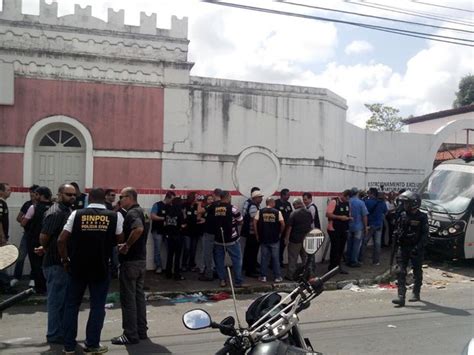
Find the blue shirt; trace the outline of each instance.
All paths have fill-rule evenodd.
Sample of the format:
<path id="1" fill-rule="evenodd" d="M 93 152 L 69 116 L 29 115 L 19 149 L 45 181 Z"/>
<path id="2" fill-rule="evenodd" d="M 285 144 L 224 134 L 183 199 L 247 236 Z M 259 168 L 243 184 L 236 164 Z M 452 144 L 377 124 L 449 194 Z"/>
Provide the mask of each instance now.
<path id="1" fill-rule="evenodd" d="M 386 214 L 388 210 L 385 202 L 377 199 L 370 198 L 365 201 L 365 204 L 369 213 L 368 218 L 368 226 L 376 228 L 382 228 L 383 224 L 384 215 Z"/>
<path id="2" fill-rule="evenodd" d="M 353 197 L 349 199 L 350 206 L 352 219 L 349 223 L 349 231 L 354 232 L 362 231 L 364 228 L 363 217 L 368 215 L 368 212 L 365 203 L 357 197 Z"/>

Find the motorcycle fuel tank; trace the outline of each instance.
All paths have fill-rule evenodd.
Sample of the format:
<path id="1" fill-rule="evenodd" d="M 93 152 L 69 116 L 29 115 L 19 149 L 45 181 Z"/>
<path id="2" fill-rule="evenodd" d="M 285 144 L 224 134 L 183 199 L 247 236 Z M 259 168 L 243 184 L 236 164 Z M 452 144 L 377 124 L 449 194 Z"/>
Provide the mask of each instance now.
<path id="1" fill-rule="evenodd" d="M 247 354 L 252 355 L 297 355 L 302 354 L 311 355 L 309 354 L 318 355 L 322 355 L 322 353 L 316 352 L 311 352 L 307 350 L 292 346 L 289 345 L 284 342 L 279 340 L 276 340 L 271 342 L 265 343 L 259 343 Z"/>

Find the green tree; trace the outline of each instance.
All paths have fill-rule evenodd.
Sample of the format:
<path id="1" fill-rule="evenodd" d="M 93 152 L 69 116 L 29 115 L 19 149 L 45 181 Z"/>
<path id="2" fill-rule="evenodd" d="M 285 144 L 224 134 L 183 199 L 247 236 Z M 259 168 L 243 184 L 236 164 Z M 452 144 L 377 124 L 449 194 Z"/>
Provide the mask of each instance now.
<path id="1" fill-rule="evenodd" d="M 366 124 L 366 128 L 371 130 L 382 131 L 400 131 L 404 124 L 400 115 L 399 117 L 399 110 L 395 108 L 378 103 L 373 104 L 365 104 L 365 107 L 372 113 L 371 117 L 367 120 Z"/>
<path id="2" fill-rule="evenodd" d="M 453 103 L 453 107 L 456 108 L 469 105 L 474 104 L 474 75 L 468 74 L 461 79 L 459 83 L 459 90 L 456 94 L 456 98 Z"/>

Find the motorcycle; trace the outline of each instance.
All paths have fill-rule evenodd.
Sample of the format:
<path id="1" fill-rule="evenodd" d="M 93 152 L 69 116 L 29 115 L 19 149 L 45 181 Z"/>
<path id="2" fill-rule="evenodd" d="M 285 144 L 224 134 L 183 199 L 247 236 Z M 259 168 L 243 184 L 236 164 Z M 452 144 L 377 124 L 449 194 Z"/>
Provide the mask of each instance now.
<path id="1" fill-rule="evenodd" d="M 15 263 L 19 256 L 18 250 L 15 246 L 11 245 L 7 245 L 0 247 L 0 272 L 6 269 Z M 0 318 L 2 318 L 2 312 L 6 309 L 23 300 L 24 300 L 34 294 L 34 288 L 29 288 L 7 299 L 0 303 Z"/>
<path id="2" fill-rule="evenodd" d="M 229 266 L 228 271 L 237 322 L 237 327 L 233 316 L 227 317 L 219 323 L 212 321 L 211 317 L 204 309 L 194 309 L 185 313 L 182 318 L 184 326 L 191 330 L 210 328 L 218 329 L 222 334 L 228 336 L 223 348 L 218 351 L 215 355 L 234 355 L 249 354 L 254 355 L 279 354 L 321 354 L 313 349 L 311 342 L 308 338 L 304 338 L 298 325 L 299 319 L 298 314 L 309 307 L 312 300 L 323 292 L 324 283 L 339 272 L 339 266 L 333 269 L 321 277 L 310 277 L 314 260 L 314 256 L 324 243 L 325 235 L 318 229 L 313 229 L 305 238 L 303 246 L 308 256 L 305 265 L 298 273 L 298 284 L 294 290 L 284 296 L 276 292 L 270 292 L 256 299 L 248 308 L 246 314 L 247 327 L 242 327 L 237 313 L 234 289 Z"/>

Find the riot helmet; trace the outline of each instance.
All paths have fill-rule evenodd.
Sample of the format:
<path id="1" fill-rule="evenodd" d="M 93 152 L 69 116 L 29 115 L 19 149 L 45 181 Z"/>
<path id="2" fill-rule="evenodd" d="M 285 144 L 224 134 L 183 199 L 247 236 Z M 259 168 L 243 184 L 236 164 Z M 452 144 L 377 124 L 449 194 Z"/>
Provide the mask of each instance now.
<path id="1" fill-rule="evenodd" d="M 408 190 L 404 192 L 398 197 L 398 201 L 404 205 L 405 209 L 410 209 L 410 210 L 419 208 L 421 204 L 421 198 L 419 194 Z"/>

